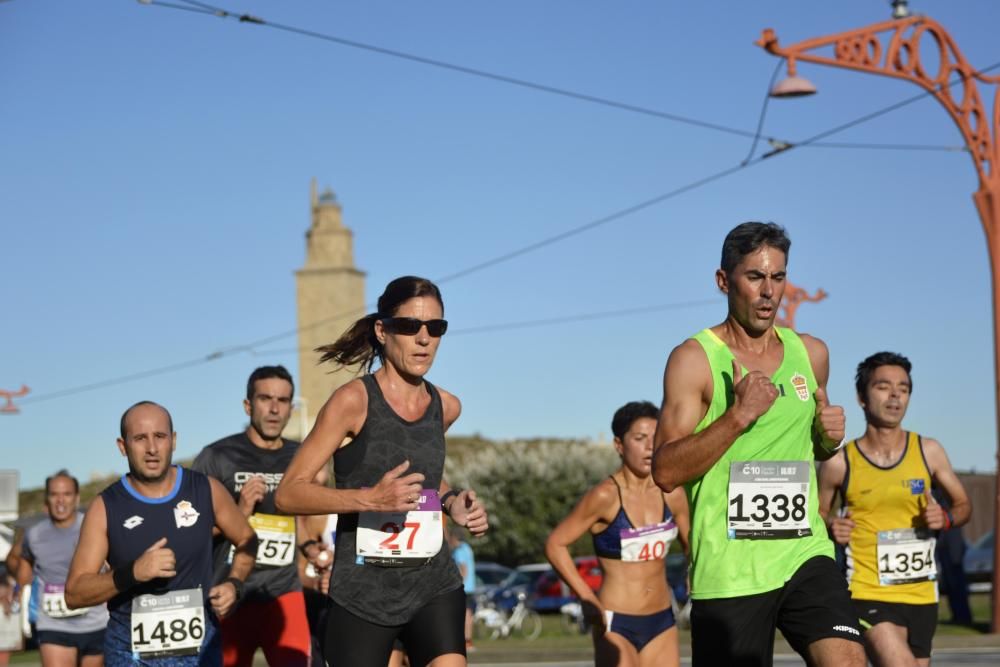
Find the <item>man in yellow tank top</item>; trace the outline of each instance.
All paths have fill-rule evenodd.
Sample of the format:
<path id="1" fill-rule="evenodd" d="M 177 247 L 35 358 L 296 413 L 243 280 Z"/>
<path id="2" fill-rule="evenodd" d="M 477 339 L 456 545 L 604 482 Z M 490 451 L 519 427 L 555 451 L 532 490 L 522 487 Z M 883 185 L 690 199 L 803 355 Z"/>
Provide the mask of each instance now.
<path id="1" fill-rule="evenodd" d="M 855 388 L 868 425 L 863 436 L 848 443 L 842 451 L 824 463 L 820 472 L 820 506 L 835 541 L 846 548 L 847 578 L 853 602 L 864 630 L 869 657 L 877 666 L 929 665 L 938 608 L 937 573 L 934 557 L 935 531 L 966 524 L 972 511 L 970 502 L 940 443 L 905 430 L 902 425 L 912 391 L 911 364 L 907 358 L 892 352 L 878 352 L 858 364 Z M 950 512 L 942 508 L 931 495 L 932 486 L 942 489 L 952 501 Z M 843 508 L 834 511 L 838 498 Z"/>
<path id="2" fill-rule="evenodd" d="M 667 492 L 684 484 L 691 508 L 692 657 L 694 666 L 737 665 L 748 667 L 771 665 L 776 627 L 808 664 L 820 667 L 863 667 L 865 660 L 860 628 L 819 512 L 814 460 L 831 456 L 843 439 L 845 428 L 844 408 L 830 404 L 825 392 L 830 367 L 827 347 L 820 339 L 773 325 L 784 292 L 789 241 L 784 229 L 773 223 L 747 222 L 731 230 L 724 242 L 716 283 L 729 302 L 725 321 L 696 334 L 672 350 L 664 374 L 664 399 L 656 431 L 653 478 Z"/>

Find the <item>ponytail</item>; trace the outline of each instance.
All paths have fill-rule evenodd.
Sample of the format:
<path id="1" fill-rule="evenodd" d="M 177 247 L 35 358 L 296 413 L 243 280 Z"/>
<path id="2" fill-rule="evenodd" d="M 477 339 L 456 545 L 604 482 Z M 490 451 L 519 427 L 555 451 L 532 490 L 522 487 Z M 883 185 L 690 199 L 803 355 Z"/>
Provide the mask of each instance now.
<path id="1" fill-rule="evenodd" d="M 374 330 L 374 324 L 381 316 L 377 313 L 371 313 L 359 319 L 352 325 L 333 343 L 318 347 L 314 350 L 322 354 L 318 363 L 333 362 L 338 368 L 354 366 L 361 364 L 366 372 L 370 372 L 376 358 L 381 360 L 384 349 L 382 344 L 377 340 Z"/>

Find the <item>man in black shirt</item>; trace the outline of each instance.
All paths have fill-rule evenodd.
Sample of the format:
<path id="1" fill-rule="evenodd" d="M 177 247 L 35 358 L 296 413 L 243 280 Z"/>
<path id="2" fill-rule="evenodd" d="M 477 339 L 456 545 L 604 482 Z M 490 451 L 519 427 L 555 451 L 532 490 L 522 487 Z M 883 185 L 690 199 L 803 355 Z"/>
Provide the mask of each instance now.
<path id="1" fill-rule="evenodd" d="M 300 443 L 280 437 L 291 415 L 294 386 L 291 376 L 283 366 L 267 366 L 255 369 L 248 381 L 244 408 L 251 421 L 245 431 L 224 438 L 204 448 L 191 467 L 221 481 L 256 531 L 259 539 L 258 555 L 239 608 L 222 623 L 224 667 L 250 667 L 256 649 L 261 647 L 269 664 L 284 667 L 308 667 L 311 645 L 303 595 L 296 567 L 296 517 L 282 514 L 275 507 L 273 494 Z M 215 566 L 217 579 L 226 571 L 233 547 L 223 539 L 217 537 L 215 547 Z"/>

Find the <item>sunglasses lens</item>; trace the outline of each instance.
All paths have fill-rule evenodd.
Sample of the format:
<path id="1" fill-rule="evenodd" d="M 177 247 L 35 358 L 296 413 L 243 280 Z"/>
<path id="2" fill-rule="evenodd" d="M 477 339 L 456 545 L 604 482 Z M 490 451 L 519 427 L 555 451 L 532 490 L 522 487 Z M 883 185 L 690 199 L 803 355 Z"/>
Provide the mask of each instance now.
<path id="1" fill-rule="evenodd" d="M 429 335 L 433 337 L 440 337 L 444 335 L 447 330 L 448 322 L 443 319 L 429 320 L 426 323 Z"/>
<path id="2" fill-rule="evenodd" d="M 402 318 L 392 318 L 393 329 L 398 333 L 404 335 L 414 335 L 418 333 L 421 327 L 422 323 L 419 319 L 406 317 Z"/>
<path id="3" fill-rule="evenodd" d="M 429 335 L 433 337 L 440 337 L 447 331 L 447 321 L 443 319 L 439 319 L 423 321 L 416 318 L 406 317 L 393 317 L 382 321 L 390 332 L 402 335 L 416 335 L 420 330 L 422 326 L 426 325 Z"/>

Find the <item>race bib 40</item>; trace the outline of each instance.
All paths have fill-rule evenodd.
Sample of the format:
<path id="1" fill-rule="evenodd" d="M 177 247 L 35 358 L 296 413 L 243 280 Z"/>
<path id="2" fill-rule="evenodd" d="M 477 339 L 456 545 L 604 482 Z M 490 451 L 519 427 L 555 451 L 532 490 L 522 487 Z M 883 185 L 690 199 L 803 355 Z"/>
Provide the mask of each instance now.
<path id="1" fill-rule="evenodd" d="M 621 561 L 626 562 L 638 562 L 663 559 L 668 551 L 671 543 L 677 536 L 678 528 L 671 518 L 668 521 L 635 529 L 624 529 L 620 530 L 621 554 Z"/>

